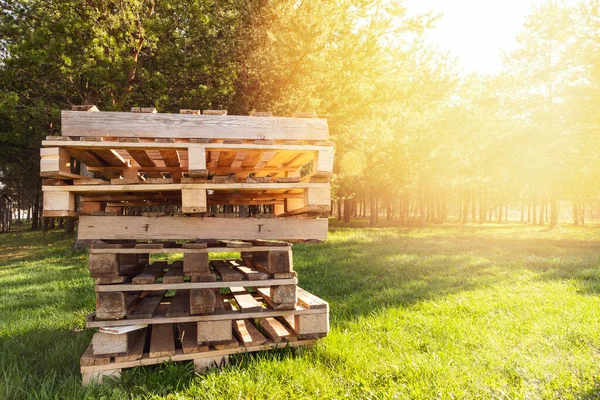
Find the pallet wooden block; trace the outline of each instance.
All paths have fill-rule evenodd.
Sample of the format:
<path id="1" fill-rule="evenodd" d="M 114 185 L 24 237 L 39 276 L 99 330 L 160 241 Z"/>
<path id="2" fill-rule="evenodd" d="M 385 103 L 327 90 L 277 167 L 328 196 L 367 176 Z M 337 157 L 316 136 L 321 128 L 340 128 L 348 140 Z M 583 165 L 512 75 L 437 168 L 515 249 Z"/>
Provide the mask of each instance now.
<path id="1" fill-rule="evenodd" d="M 129 344 L 128 337 L 128 333 L 120 334 L 113 334 L 98 332 L 94 334 L 92 339 L 93 353 L 95 356 L 100 355 L 106 355 L 113 356 L 119 354 L 123 354 L 127 352 Z"/>
<path id="2" fill-rule="evenodd" d="M 223 320 L 221 321 L 201 321 L 197 322 L 197 344 L 222 344 L 231 342 L 233 338 L 232 333 L 232 320 Z"/>
<path id="3" fill-rule="evenodd" d="M 216 298 L 214 289 L 191 289 L 189 292 L 189 303 L 190 307 L 189 310 L 190 314 L 194 315 L 203 314 L 209 314 L 214 312 L 215 308 Z"/>
<path id="4" fill-rule="evenodd" d="M 128 307 L 138 298 L 137 294 L 128 294 L 124 292 L 100 292 L 96 294 L 96 319 L 105 320 L 120 319 L 126 316 Z"/>
<path id="5" fill-rule="evenodd" d="M 283 285 L 281 286 L 274 286 L 270 287 L 270 297 L 273 302 L 278 303 L 289 303 L 296 304 L 297 300 L 296 291 L 296 285 Z"/>

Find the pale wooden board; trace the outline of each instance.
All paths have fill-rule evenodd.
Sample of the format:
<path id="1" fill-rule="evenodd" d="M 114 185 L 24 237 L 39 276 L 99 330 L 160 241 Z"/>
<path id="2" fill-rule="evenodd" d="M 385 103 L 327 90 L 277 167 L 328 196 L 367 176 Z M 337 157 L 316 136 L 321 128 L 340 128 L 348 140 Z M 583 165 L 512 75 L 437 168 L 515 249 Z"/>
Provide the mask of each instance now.
<path id="1" fill-rule="evenodd" d="M 240 261 L 236 260 L 228 260 L 227 263 L 233 267 L 238 271 L 244 275 L 247 279 L 252 280 L 264 280 L 268 279 L 269 275 L 267 273 L 259 271 L 252 267 L 243 265 Z"/>
<path id="2" fill-rule="evenodd" d="M 247 190 L 251 191 L 266 190 L 281 190 L 306 189 L 329 189 L 329 183 L 309 183 L 302 182 L 298 183 L 220 183 L 186 184 L 177 183 L 165 184 L 121 184 L 99 185 L 69 185 L 57 186 L 53 185 L 47 186 L 41 186 L 44 193 L 52 193 L 56 192 L 63 193 L 70 192 L 83 193 L 140 192 L 179 191 L 184 189 L 231 190 Z"/>
<path id="3" fill-rule="evenodd" d="M 128 319 L 151 319 L 155 311 L 159 305 L 165 292 L 161 291 L 162 292 L 154 292 L 150 295 L 148 295 L 139 301 L 135 308 L 128 313 L 127 316 Z"/>
<path id="4" fill-rule="evenodd" d="M 295 290 L 297 291 L 298 304 L 299 304 L 306 308 L 311 309 L 319 309 L 328 308 L 328 303 L 318 297 L 299 287 Z"/>
<path id="5" fill-rule="evenodd" d="M 236 302 L 240 308 L 242 312 L 247 313 L 254 312 L 258 312 L 262 311 L 262 305 L 249 293 L 242 287 L 231 287 L 230 289 Z"/>
<path id="6" fill-rule="evenodd" d="M 106 365 L 86 366 L 81 365 L 81 372 L 86 373 L 125 368 L 129 368 L 138 366 L 153 365 L 168 361 L 183 361 L 204 358 L 216 357 L 224 355 L 248 352 L 263 351 L 281 347 L 282 345 L 268 340 L 265 344 L 257 346 L 246 347 L 238 346 L 234 348 L 217 350 L 211 350 L 199 353 L 186 354 L 181 350 L 177 349 L 174 356 L 155 358 L 150 358 L 145 354 L 141 360 L 123 363 L 111 363 Z M 315 340 L 301 340 L 287 343 L 286 346 L 292 347 L 309 346 L 315 343 Z"/>
<path id="7" fill-rule="evenodd" d="M 205 149 L 212 152 L 229 151 L 236 151 L 243 150 L 247 152 L 252 152 L 256 151 L 260 155 L 263 151 L 274 152 L 307 152 L 306 154 L 314 153 L 320 151 L 333 151 L 332 145 L 307 145 L 255 144 L 250 144 L 246 143 L 240 144 L 212 143 L 206 143 L 200 144 L 182 141 L 165 143 L 161 142 L 119 142 L 109 141 L 99 142 L 77 141 L 64 142 L 52 140 L 42 141 L 42 146 L 47 147 L 59 147 L 64 148 L 71 153 L 75 151 L 104 149 L 125 150 L 151 150 L 160 151 L 166 149 L 166 151 L 188 150 L 190 148 L 194 148 Z"/>
<path id="8" fill-rule="evenodd" d="M 63 110 L 61 116 L 62 136 L 79 136 L 88 137 L 92 136 L 123 137 L 214 138 L 267 139 L 278 140 L 328 140 L 329 134 L 326 120 L 314 118 L 309 119 L 280 117 L 262 118 L 255 118 L 247 116 L 221 116 L 153 113 L 143 114 L 119 112 L 108 112 L 86 113 Z"/>
<path id="9" fill-rule="evenodd" d="M 254 346 L 261 345 L 265 343 L 267 339 L 253 326 L 249 320 L 238 320 L 233 322 L 233 332 L 234 334 L 244 346 Z"/>
<path id="10" fill-rule="evenodd" d="M 242 274 L 232 269 L 225 261 L 221 260 L 212 260 L 211 263 L 212 267 L 218 272 L 221 277 L 221 282 L 241 281 L 243 278 Z"/>
<path id="11" fill-rule="evenodd" d="M 270 317 L 268 318 L 259 319 L 258 322 L 265 332 L 268 338 L 275 343 L 279 343 L 283 341 L 288 342 L 298 340 L 295 334 L 281 322 L 275 318 Z"/>
<path id="12" fill-rule="evenodd" d="M 136 319 L 135 323 L 157 324 L 170 323 L 179 323 L 203 321 L 236 320 L 234 319 L 247 318 L 245 319 L 300 315 L 322 313 L 324 310 L 314 310 L 306 309 L 297 306 L 295 310 L 291 310 L 273 311 L 268 309 L 261 311 L 243 313 L 237 310 L 229 310 L 219 311 L 215 310 L 214 314 L 204 315 L 191 315 L 188 317 L 178 317 L 168 318 L 163 314 L 157 313 L 150 318 Z M 93 313 L 86 323 L 87 328 L 97 328 L 103 326 L 120 326 L 129 325 L 133 322 L 130 320 L 94 320 Z"/>
<path id="13" fill-rule="evenodd" d="M 156 324 L 152 326 L 150 347 L 149 352 L 149 357 L 152 358 L 167 357 L 175 355 L 175 347 L 173 331 L 173 324 Z"/>
<path id="14" fill-rule="evenodd" d="M 157 283 L 147 284 L 131 284 L 125 283 L 96 285 L 96 292 L 121 292 L 155 290 L 169 290 L 198 289 L 211 288 L 213 289 L 229 287 L 234 287 L 242 285 L 250 287 L 261 286 L 261 287 L 297 284 L 297 278 L 286 278 L 284 279 L 250 280 L 234 281 L 214 281 L 192 282 L 188 282 L 172 284 Z"/>
<path id="15" fill-rule="evenodd" d="M 324 218 L 314 219 L 267 219 L 245 218 L 209 218 L 177 217 L 160 217 L 156 218 L 146 217 L 120 216 L 83 216 L 79 218 L 78 235 L 79 239 L 223 239 L 234 237 L 247 240 L 276 238 L 285 240 L 296 239 L 327 239 L 328 219 Z"/>

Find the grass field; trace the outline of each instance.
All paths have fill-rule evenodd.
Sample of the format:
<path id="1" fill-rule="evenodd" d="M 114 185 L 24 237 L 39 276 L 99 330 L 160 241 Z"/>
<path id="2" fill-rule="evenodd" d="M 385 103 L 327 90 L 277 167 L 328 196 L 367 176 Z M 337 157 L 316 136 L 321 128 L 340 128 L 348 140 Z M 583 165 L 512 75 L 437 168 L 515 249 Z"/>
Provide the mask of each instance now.
<path id="1" fill-rule="evenodd" d="M 77 361 L 90 341 L 92 332 L 84 329 L 84 316 L 94 309 L 93 281 L 87 276 L 86 253 L 71 250 L 72 239 L 60 233 L 42 234 L 38 232 L 0 235 L 0 397 L 9 399 L 84 398 L 257 398 L 478 398 L 511 399 L 600 398 L 600 228 L 583 227 L 545 232 L 539 228 L 513 225 L 467 226 L 444 226 L 421 229 L 383 228 L 371 229 L 357 225 L 351 228 L 333 226 L 327 244 L 294 245 L 295 264 L 301 286 L 330 302 L 332 332 L 315 347 L 296 354 L 284 351 L 233 357 L 230 367 L 195 377 L 191 363 L 176 363 L 126 371 L 121 380 L 82 389 Z"/>

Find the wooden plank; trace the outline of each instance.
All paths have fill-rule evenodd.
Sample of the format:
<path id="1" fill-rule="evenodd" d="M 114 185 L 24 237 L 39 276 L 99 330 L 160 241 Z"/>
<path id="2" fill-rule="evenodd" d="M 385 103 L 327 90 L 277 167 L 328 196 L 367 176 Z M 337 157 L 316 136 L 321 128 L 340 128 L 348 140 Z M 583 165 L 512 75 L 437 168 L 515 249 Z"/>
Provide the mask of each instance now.
<path id="1" fill-rule="evenodd" d="M 186 150 L 190 148 L 199 148 L 218 151 L 232 151 L 245 150 L 249 151 L 286 152 L 294 151 L 301 152 L 333 151 L 333 147 L 320 145 L 298 145 L 278 144 L 272 145 L 261 143 L 246 143 L 233 145 L 224 143 L 206 143 L 198 144 L 183 142 L 156 142 L 156 140 L 165 140 L 163 139 L 155 139 L 155 142 L 118 142 L 110 141 L 101 142 L 71 141 L 67 142 L 51 140 L 42 141 L 42 147 L 59 147 L 67 149 L 70 153 L 75 150 L 115 149 L 124 150 L 158 150 L 162 149 L 179 150 Z"/>
<path id="2" fill-rule="evenodd" d="M 275 311 L 268 309 L 264 309 L 263 311 L 243 313 L 236 310 L 225 310 L 206 315 L 191 315 L 188 317 L 176 317 L 168 318 L 163 314 L 157 314 L 150 318 L 144 318 L 136 319 L 135 323 L 157 324 L 168 323 L 182 323 L 187 322 L 210 321 L 233 320 L 243 318 L 249 319 L 256 318 L 277 317 L 314 314 L 323 312 L 323 310 L 311 310 L 302 308 L 297 306 L 295 310 L 285 310 Z M 89 328 L 97 328 L 105 326 L 122 326 L 129 325 L 133 322 L 130 320 L 98 320 L 94 319 L 94 314 L 91 314 L 85 325 Z"/>
<path id="3" fill-rule="evenodd" d="M 312 219 L 290 219 L 222 218 L 200 218 L 160 217 L 156 218 L 125 216 L 82 216 L 79 220 L 78 234 L 79 239 L 139 239 L 143 240 L 160 239 L 227 239 L 233 237 L 245 240 L 278 238 L 284 240 L 299 239 L 327 239 L 328 218 Z"/>
<path id="4" fill-rule="evenodd" d="M 153 292 L 149 294 L 138 302 L 134 309 L 130 311 L 127 315 L 127 319 L 149 319 L 153 316 L 155 311 L 160 304 L 165 293 L 165 291 L 158 292 Z"/>
<path id="5" fill-rule="evenodd" d="M 288 342 L 297 340 L 296 335 L 289 329 L 285 325 L 275 318 L 270 317 L 268 318 L 259 319 L 258 322 L 269 339 L 275 343 L 279 343 L 283 341 Z"/>
<path id="6" fill-rule="evenodd" d="M 271 190 L 281 191 L 299 189 L 329 189 L 329 183 L 308 183 L 303 182 L 299 183 L 215 183 L 193 184 L 146 184 L 142 185 L 132 184 L 90 185 L 48 186 L 42 186 L 43 193 L 54 192 L 98 193 L 104 194 L 111 193 L 134 192 L 157 192 L 161 191 L 170 192 L 184 190 L 194 190 L 198 189 L 213 190 L 231 190 L 248 191 Z"/>
<path id="7" fill-rule="evenodd" d="M 97 292 L 117 292 L 121 291 L 125 292 L 136 291 L 161 290 L 174 290 L 197 289 L 211 289 L 233 287 L 239 286 L 242 284 L 252 288 L 257 286 L 264 287 L 275 285 L 286 285 L 297 284 L 297 278 L 272 279 L 262 280 L 222 281 L 206 280 L 201 280 L 189 282 L 170 284 L 159 283 L 139 284 L 131 284 L 125 283 L 97 285 L 95 288 Z"/>
<path id="8" fill-rule="evenodd" d="M 175 261 L 171 266 L 163 278 L 163 284 L 184 283 L 183 265 L 182 261 Z"/>
<path id="9" fill-rule="evenodd" d="M 162 150 L 159 150 L 161 157 L 162 158 L 164 162 L 166 167 L 179 167 L 180 163 L 179 156 L 176 150 L 172 150 L 168 149 L 169 150 L 160 149 Z"/>
<path id="10" fill-rule="evenodd" d="M 190 315 L 190 294 L 189 290 L 180 290 L 176 291 L 175 295 L 172 299 L 165 314 L 167 318 L 176 317 L 184 317 Z"/>
<path id="11" fill-rule="evenodd" d="M 161 249 L 151 249 L 153 248 L 143 249 L 130 248 L 118 249 L 108 248 L 104 249 L 96 248 L 90 248 L 89 253 L 92 254 L 140 254 L 157 253 L 166 254 L 173 253 L 196 254 L 216 253 L 223 252 L 231 252 L 232 248 L 222 247 L 212 247 L 208 248 L 205 244 L 199 243 L 189 243 L 192 245 L 202 245 L 205 247 L 189 247 L 185 243 L 183 248 L 178 245 L 171 247 L 164 247 Z M 281 250 L 281 246 L 273 246 L 269 247 L 258 247 L 244 248 L 242 252 L 258 252 L 276 250 Z"/>
<path id="12" fill-rule="evenodd" d="M 221 281 L 226 282 L 237 281 L 241 281 L 243 278 L 242 274 L 234 270 L 229 266 L 228 266 L 226 262 L 222 260 L 213 260 L 211 263 L 212 267 L 218 272 L 221 277 Z"/>
<path id="13" fill-rule="evenodd" d="M 242 312 L 255 312 L 262 311 L 262 306 L 251 294 L 247 292 L 245 288 L 241 287 L 231 287 L 230 290 L 235 300 L 239 307 Z"/>
<path id="14" fill-rule="evenodd" d="M 173 114 L 136 114 L 120 112 L 108 112 L 84 113 L 63 110 L 61 116 L 62 136 L 141 137 L 198 138 L 231 138 L 254 139 L 291 140 L 328 140 L 329 134 L 326 119 L 305 119 L 278 117 L 264 118 L 254 118 L 246 116 L 224 116 Z"/>
<path id="15" fill-rule="evenodd" d="M 154 358 L 163 357 L 167 357 L 175 355 L 175 346 L 173 330 L 173 324 L 160 324 L 158 325 L 153 325 L 151 332 L 151 339 L 149 353 L 149 357 Z"/>
<path id="16" fill-rule="evenodd" d="M 80 359 L 80 364 L 83 368 L 83 366 L 89 366 L 108 365 L 111 361 L 110 357 L 104 356 L 95 356 L 93 353 L 93 345 L 91 342 Z"/>
<path id="17" fill-rule="evenodd" d="M 239 346 L 234 348 L 210 350 L 200 353 L 185 353 L 181 350 L 177 349 L 174 356 L 157 358 L 151 358 L 145 357 L 140 360 L 122 363 L 111 363 L 106 365 L 88 366 L 81 366 L 81 372 L 86 373 L 117 369 L 160 364 L 167 361 L 183 361 L 192 360 L 200 358 L 207 358 L 220 356 L 224 355 L 268 350 L 275 348 L 281 347 L 281 344 L 275 343 L 271 341 L 267 341 L 264 345 L 247 347 Z M 315 340 L 300 340 L 287 343 L 286 346 L 292 347 L 309 346 L 315 343 Z"/>
<path id="18" fill-rule="evenodd" d="M 308 309 L 321 309 L 328 308 L 328 303 L 318 297 L 299 287 L 295 290 L 297 291 L 298 304 Z"/>
<path id="19" fill-rule="evenodd" d="M 233 332 L 242 344 L 247 347 L 261 345 L 265 343 L 267 339 L 255 328 L 249 320 L 238 320 L 233 322 Z"/>
<path id="20" fill-rule="evenodd" d="M 138 164 L 142 167 L 155 167 L 156 165 L 152 159 L 150 157 L 146 151 L 142 150 L 129 150 L 128 152 Z"/>
<path id="21" fill-rule="evenodd" d="M 178 327 L 180 335 L 180 339 L 182 347 L 182 352 L 185 354 L 190 354 L 195 353 L 204 352 L 209 350 L 209 345 L 204 345 L 198 344 L 197 339 L 197 323 L 184 323 L 182 324 L 178 324 Z"/>
<path id="22" fill-rule="evenodd" d="M 149 284 L 153 284 L 163 273 L 163 269 L 167 268 L 167 261 L 156 261 L 148 267 L 140 274 L 136 276 L 132 279 L 132 283 L 135 285 Z"/>
<path id="23" fill-rule="evenodd" d="M 240 261 L 236 260 L 229 260 L 226 262 L 234 268 L 245 276 L 249 280 L 265 280 L 269 278 L 269 276 L 267 273 L 259 271 L 252 267 L 243 265 Z"/>
<path id="24" fill-rule="evenodd" d="M 138 360 L 142 358 L 145 342 L 147 330 L 146 328 L 133 332 L 131 332 L 129 338 L 128 349 L 126 355 L 118 356 L 115 357 L 115 362 L 126 362 Z"/>

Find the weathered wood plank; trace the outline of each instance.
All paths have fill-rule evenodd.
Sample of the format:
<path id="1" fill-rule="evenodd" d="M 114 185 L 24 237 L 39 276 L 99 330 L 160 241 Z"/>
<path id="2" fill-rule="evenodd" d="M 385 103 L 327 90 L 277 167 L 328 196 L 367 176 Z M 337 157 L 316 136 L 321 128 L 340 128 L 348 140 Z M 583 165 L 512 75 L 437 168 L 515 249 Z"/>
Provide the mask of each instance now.
<path id="1" fill-rule="evenodd" d="M 152 318 L 155 311 L 160 304 L 162 298 L 166 292 L 164 290 L 159 292 L 151 292 L 138 302 L 134 309 L 129 312 L 127 316 L 128 319 L 145 319 Z"/>
<path id="2" fill-rule="evenodd" d="M 223 116 L 175 114 L 137 114 L 118 112 L 107 112 L 85 113 L 63 110 L 61 115 L 62 131 L 62 136 L 69 136 L 144 137 L 195 138 L 231 138 L 254 139 L 291 140 L 328 140 L 329 134 L 326 119 L 305 119 L 278 117 L 264 118 L 254 118 L 246 116 Z"/>
<path id="3" fill-rule="evenodd" d="M 234 270 L 229 266 L 228 266 L 226 262 L 222 260 L 214 260 L 210 263 L 217 272 L 218 272 L 221 277 L 221 281 L 226 282 L 237 281 L 241 281 L 243 278 L 242 274 Z"/>
<path id="4" fill-rule="evenodd" d="M 147 330 L 146 328 L 140 330 L 129 333 L 129 343 L 128 347 L 127 354 L 122 356 L 115 356 L 115 362 L 126 362 L 138 360 L 142 358 L 145 342 Z"/>
<path id="5" fill-rule="evenodd" d="M 180 335 L 180 339 L 182 346 L 182 352 L 185 354 L 197 353 L 201 352 L 208 351 L 209 347 L 208 345 L 204 345 L 198 344 L 197 337 L 197 323 L 184 323 L 178 325 Z"/>
<path id="6" fill-rule="evenodd" d="M 173 324 L 152 324 L 151 339 L 149 353 L 149 357 L 154 358 L 171 356 L 175 355 L 175 346 L 173 330 Z"/>
<path id="7" fill-rule="evenodd" d="M 203 218 L 159 217 L 155 218 L 126 216 L 82 216 L 79 220 L 78 234 L 80 239 L 226 239 L 232 237 L 248 240 L 276 238 L 288 240 L 295 239 L 327 239 L 328 222 L 327 218 L 317 219 L 268 219 L 246 218 Z"/>
<path id="8" fill-rule="evenodd" d="M 190 294 L 189 290 L 178 290 L 175 294 L 170 303 L 168 307 L 165 315 L 167 318 L 176 317 L 184 317 L 190 315 Z"/>
<path id="9" fill-rule="evenodd" d="M 171 266 L 163 278 L 163 284 L 184 283 L 183 265 L 182 261 L 174 261 Z"/>

